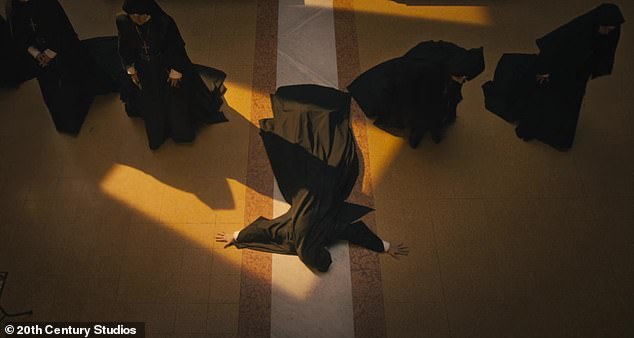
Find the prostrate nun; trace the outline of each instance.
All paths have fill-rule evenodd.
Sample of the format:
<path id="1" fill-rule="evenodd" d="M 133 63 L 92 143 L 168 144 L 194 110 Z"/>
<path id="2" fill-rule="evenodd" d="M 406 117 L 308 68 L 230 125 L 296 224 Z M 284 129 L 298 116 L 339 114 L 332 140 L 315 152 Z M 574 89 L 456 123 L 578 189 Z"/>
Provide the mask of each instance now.
<path id="1" fill-rule="evenodd" d="M 112 86 L 108 79 L 100 77 L 100 73 L 92 57 L 79 40 L 65 12 L 57 0 L 8 0 L 7 5 L 7 16 L 12 42 L 16 48 L 17 76 L 21 81 L 36 76 L 43 96 L 56 128 L 60 132 L 74 135 L 78 134 L 96 93 L 108 92 Z"/>
<path id="2" fill-rule="evenodd" d="M 262 139 L 281 192 L 284 198 L 290 205 L 288 212 L 272 220 L 261 217 L 245 228 L 233 234 L 218 233 L 216 240 L 241 249 L 245 248 L 275 253 L 296 255 L 309 267 L 323 272 L 328 270 L 332 260 L 327 247 L 339 240 L 345 240 L 377 252 L 386 252 L 393 256 L 406 255 L 409 249 L 401 245 L 391 245 L 378 237 L 359 219 L 373 209 L 345 202 L 354 187 L 359 171 L 359 163 L 356 152 L 356 145 L 350 125 L 350 95 L 331 88 L 314 85 L 297 85 L 279 88 L 271 98 L 274 117 L 260 121 Z"/>
<path id="3" fill-rule="evenodd" d="M 362 74 L 347 87 L 349 91 L 367 116 L 376 119 L 375 124 L 383 129 L 410 130 L 409 143 L 412 148 L 416 148 L 425 134 L 429 131 L 434 142 L 438 143 L 442 140 L 445 128 L 455 121 L 457 105 L 462 99 L 461 89 L 464 83 L 477 77 L 484 69 L 484 61 L 483 48 L 479 48 L 467 50 L 452 43 L 443 41 L 425 41 L 416 46 L 401 57 L 389 60 L 374 67 Z"/>
<path id="4" fill-rule="evenodd" d="M 208 68 L 215 79 L 211 90 L 206 86 L 186 53 L 185 44 L 173 19 L 161 9 L 154 0 L 126 0 L 123 5 L 123 13 L 118 15 L 116 21 L 119 38 L 119 54 L 129 77 L 121 92 L 121 98 L 124 102 L 128 115 L 142 117 L 145 124 L 150 149 L 158 149 L 169 136 L 176 142 L 189 143 L 194 141 L 197 127 L 201 122 L 210 124 L 228 121 L 220 110 L 225 89 L 223 83 L 225 74 L 217 70 Z"/>
<path id="5" fill-rule="evenodd" d="M 537 45 L 540 51 L 538 55 L 515 54 L 505 54 L 500 61 L 496 70 L 494 80 L 483 85 L 487 108 L 493 112 L 511 122 L 518 122 L 516 133 L 518 137 L 526 141 L 537 139 L 561 151 L 568 151 L 573 145 L 578 120 L 587 83 L 591 79 L 612 73 L 621 26 L 625 21 L 620 9 L 615 4 L 603 4 L 537 40 Z"/>

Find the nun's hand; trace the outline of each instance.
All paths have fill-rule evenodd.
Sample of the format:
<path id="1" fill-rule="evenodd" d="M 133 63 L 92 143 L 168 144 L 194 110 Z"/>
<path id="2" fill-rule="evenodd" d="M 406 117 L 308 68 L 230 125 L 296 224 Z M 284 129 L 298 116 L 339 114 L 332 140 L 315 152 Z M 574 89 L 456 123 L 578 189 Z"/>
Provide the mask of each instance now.
<path id="1" fill-rule="evenodd" d="M 36 59 L 40 66 L 44 68 L 44 67 L 48 66 L 48 65 L 52 59 L 45 53 L 40 53 L 36 58 Z"/>
<path id="2" fill-rule="evenodd" d="M 181 78 L 175 78 L 169 77 L 167 81 L 172 88 L 179 88 L 180 86 L 180 84 Z"/>
<path id="3" fill-rule="evenodd" d="M 401 255 L 402 256 L 407 256 L 409 253 L 409 248 L 402 243 L 399 244 L 395 246 L 390 246 L 390 247 L 387 252 L 389 255 L 396 259 L 399 259 Z"/>
<path id="4" fill-rule="evenodd" d="M 170 85 L 173 88 L 177 88 L 180 86 L 180 82 L 182 78 L 183 74 L 175 69 L 171 69 L 169 72 L 167 81 Z"/>
<path id="5" fill-rule="evenodd" d="M 549 80 L 550 74 L 540 74 L 536 75 L 536 80 L 539 84 L 543 84 L 550 81 Z"/>
<path id="6" fill-rule="evenodd" d="M 134 74 L 129 74 L 130 76 L 131 81 L 140 89 L 142 89 L 140 78 L 139 79 L 138 73 L 132 73 Z"/>
<path id="7" fill-rule="evenodd" d="M 220 242 L 227 243 L 224 247 L 225 248 L 227 248 L 232 245 L 235 245 L 235 240 L 232 234 L 227 234 L 223 232 L 218 232 L 220 233 L 217 233 L 215 238 L 216 240 L 216 242 Z"/>

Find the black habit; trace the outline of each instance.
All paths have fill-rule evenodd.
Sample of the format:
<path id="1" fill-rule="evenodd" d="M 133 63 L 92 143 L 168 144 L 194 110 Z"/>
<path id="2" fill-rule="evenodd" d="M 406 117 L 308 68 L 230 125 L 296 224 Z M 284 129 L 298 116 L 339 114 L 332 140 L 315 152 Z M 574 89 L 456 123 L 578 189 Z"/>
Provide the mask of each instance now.
<path id="1" fill-rule="evenodd" d="M 213 88 L 209 89 L 201 78 L 196 67 L 192 64 L 185 50 L 185 44 L 174 20 L 161 9 L 154 1 L 138 0 L 129 0 L 124 3 L 124 13 L 118 15 L 116 21 L 119 38 L 119 52 L 123 65 L 127 69 L 134 67 L 140 80 L 140 86 L 135 85 L 131 78 L 126 81 L 121 91 L 121 98 L 125 105 L 128 115 L 142 117 L 144 121 L 150 149 L 157 149 L 169 136 L 176 142 L 194 142 L 197 124 L 226 122 L 227 120 L 220 110 L 225 89 L 224 85 L 225 73 L 212 68 L 207 68 L 208 74 L 214 78 Z M 130 18 L 129 14 L 150 14 L 150 19 L 142 25 L 135 24 Z M 175 71 L 182 76 L 178 87 L 171 87 L 167 81 L 170 74 Z"/>
<path id="2" fill-rule="evenodd" d="M 19 81 L 37 77 L 43 97 L 58 131 L 63 133 L 78 134 L 96 93 L 107 92 L 111 85 L 108 80 L 100 77 L 93 59 L 81 43 L 62 7 L 57 0 L 31 0 L 27 1 L 9 0 L 7 4 L 7 17 L 13 43 L 16 49 L 16 75 Z M 43 52 L 53 58 L 46 67 L 40 66 L 34 57 Z"/>
<path id="3" fill-rule="evenodd" d="M 506 54 L 501 58 L 495 73 L 494 80 L 488 82 L 483 86 L 487 109 L 511 122 L 519 122 L 516 131 L 517 136 L 525 140 L 537 139 L 557 149 L 565 151 L 572 147 L 587 82 L 591 79 L 612 73 L 616 50 L 620 35 L 620 26 L 625 21 L 618 7 L 612 4 L 603 4 L 537 40 L 537 45 L 540 51 L 538 55 L 517 54 Z M 610 26 L 615 28 L 607 34 L 600 34 L 599 26 Z M 549 74 L 548 79 L 540 83 L 536 79 L 536 75 Z"/>
<path id="4" fill-rule="evenodd" d="M 362 74 L 349 85 L 348 89 L 366 115 L 371 118 L 376 118 L 375 125 L 387 129 L 410 129 L 410 145 L 415 148 L 425 133 L 430 130 L 434 142 L 439 142 L 442 137 L 443 129 L 455 121 L 457 105 L 462 99 L 462 84 L 452 79 L 452 76 L 463 77 L 467 80 L 472 80 L 484 70 L 483 48 L 467 50 L 452 43 L 441 41 L 425 41 L 416 46 L 401 57 L 389 60 L 374 67 Z"/>
<path id="5" fill-rule="evenodd" d="M 15 84 L 17 79 L 15 53 L 15 49 L 13 45 L 13 41 L 11 37 L 9 27 L 4 17 L 0 16 L 0 86 L 11 86 Z"/>
<path id="6" fill-rule="evenodd" d="M 274 118 L 260 120 L 262 139 L 275 176 L 284 199 L 292 206 L 287 213 L 271 220 L 261 217 L 239 232 L 235 245 L 239 248 L 246 248 L 275 253 L 297 255 L 308 266 L 323 272 L 328 270 L 332 260 L 326 247 L 338 240 L 346 240 L 378 252 L 384 252 L 384 243 L 359 219 L 373 209 L 345 202 L 352 190 L 359 173 L 359 163 L 356 152 L 356 144 L 350 125 L 350 95 L 334 89 L 313 85 L 297 85 L 279 88 L 271 98 Z"/>

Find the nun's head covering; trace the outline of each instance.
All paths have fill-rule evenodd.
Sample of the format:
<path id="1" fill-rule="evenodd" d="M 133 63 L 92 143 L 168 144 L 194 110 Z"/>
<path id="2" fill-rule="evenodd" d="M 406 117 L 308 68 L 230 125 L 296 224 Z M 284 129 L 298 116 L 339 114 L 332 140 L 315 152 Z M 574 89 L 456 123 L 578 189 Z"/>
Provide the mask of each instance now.
<path id="1" fill-rule="evenodd" d="M 472 80 L 484 71 L 485 66 L 483 50 L 483 47 L 465 50 L 458 53 L 448 61 L 447 65 L 450 73 L 455 76 L 466 76 L 467 80 Z"/>
<path id="2" fill-rule="evenodd" d="M 165 13 L 158 4 L 157 4 L 155 0 L 125 0 L 122 7 L 125 12 L 129 14 L 144 14 L 155 15 Z"/>
<path id="3" fill-rule="evenodd" d="M 595 18 L 597 24 L 603 26 L 619 26 L 625 22 L 624 16 L 617 5 L 609 3 L 604 3 L 596 8 L 594 11 L 596 14 Z"/>

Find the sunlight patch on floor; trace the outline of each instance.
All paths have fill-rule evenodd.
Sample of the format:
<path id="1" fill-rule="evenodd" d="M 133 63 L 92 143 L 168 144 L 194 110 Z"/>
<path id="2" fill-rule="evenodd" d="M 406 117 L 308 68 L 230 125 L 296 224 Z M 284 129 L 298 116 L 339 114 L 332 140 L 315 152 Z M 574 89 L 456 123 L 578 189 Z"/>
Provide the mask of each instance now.
<path id="1" fill-rule="evenodd" d="M 354 2 L 355 12 L 373 14 L 385 16 L 403 17 L 417 19 L 481 26 L 492 26 L 492 16 L 489 8 L 484 6 L 409 6 L 385 0 L 364 0 Z M 318 2 L 310 5 L 316 7 L 322 6 Z"/>

